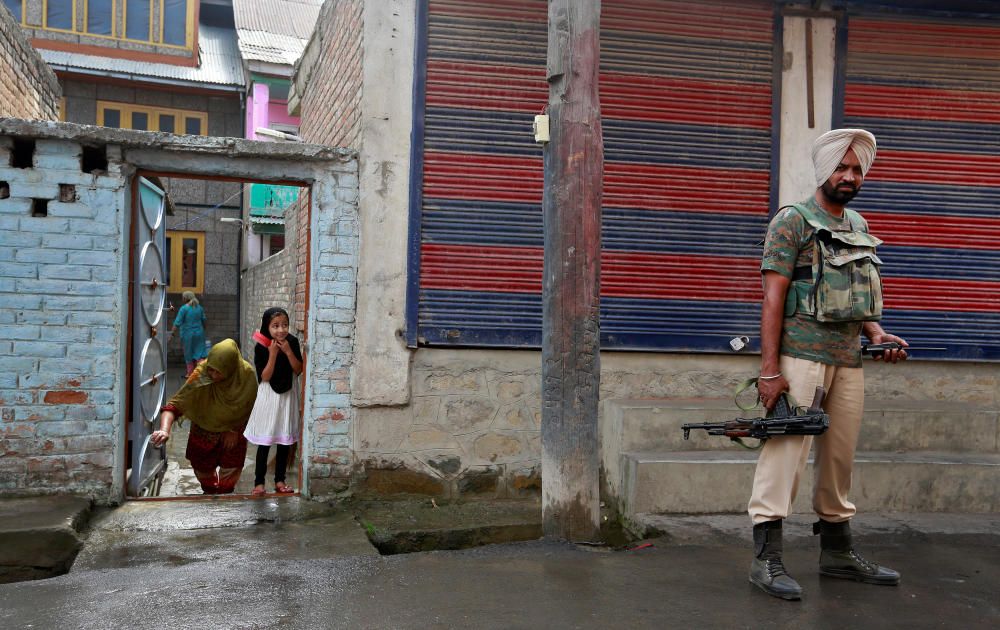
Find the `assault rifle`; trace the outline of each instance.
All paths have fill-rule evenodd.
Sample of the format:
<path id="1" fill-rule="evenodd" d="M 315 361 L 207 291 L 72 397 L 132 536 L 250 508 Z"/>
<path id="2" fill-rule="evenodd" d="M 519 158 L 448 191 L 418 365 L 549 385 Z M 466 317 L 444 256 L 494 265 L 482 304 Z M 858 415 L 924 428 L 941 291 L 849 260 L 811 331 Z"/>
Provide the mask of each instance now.
<path id="1" fill-rule="evenodd" d="M 887 351 L 902 349 L 908 352 L 913 351 L 944 351 L 948 349 L 944 347 L 910 346 L 904 346 L 895 342 L 887 342 L 876 344 L 863 344 L 861 352 L 873 357 L 880 356 Z"/>
<path id="2" fill-rule="evenodd" d="M 806 409 L 799 407 L 793 408 L 789 405 L 786 394 L 782 393 L 769 417 L 748 419 L 740 418 L 728 421 L 718 422 L 683 424 L 684 440 L 689 439 L 690 431 L 694 429 L 706 430 L 709 435 L 723 435 L 745 446 L 740 438 L 755 438 L 762 442 L 770 437 L 778 435 L 821 435 L 829 426 L 829 417 L 821 407 L 826 392 L 822 386 L 818 386 L 815 391 L 814 398 L 810 407 Z"/>

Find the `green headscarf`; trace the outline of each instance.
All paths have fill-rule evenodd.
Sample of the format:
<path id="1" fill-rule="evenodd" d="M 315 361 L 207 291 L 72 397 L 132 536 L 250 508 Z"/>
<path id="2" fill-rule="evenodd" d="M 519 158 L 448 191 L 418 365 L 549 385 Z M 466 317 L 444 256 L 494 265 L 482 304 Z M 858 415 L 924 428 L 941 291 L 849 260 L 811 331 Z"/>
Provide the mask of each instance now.
<path id="1" fill-rule="evenodd" d="M 212 347 L 206 360 L 199 364 L 183 386 L 170 400 L 168 404 L 177 408 L 182 415 L 204 430 L 214 433 L 244 429 L 254 404 L 258 385 L 254 368 L 243 359 L 235 342 L 231 339 L 225 339 Z M 206 372 L 208 366 L 223 374 L 227 378 L 217 383 L 212 381 Z"/>

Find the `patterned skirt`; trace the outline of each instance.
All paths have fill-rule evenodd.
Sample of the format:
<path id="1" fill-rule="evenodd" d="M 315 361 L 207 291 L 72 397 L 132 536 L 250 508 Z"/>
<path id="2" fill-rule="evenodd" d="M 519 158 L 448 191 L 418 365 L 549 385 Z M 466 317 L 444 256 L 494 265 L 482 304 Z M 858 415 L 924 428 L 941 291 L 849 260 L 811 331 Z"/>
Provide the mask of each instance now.
<path id="1" fill-rule="evenodd" d="M 237 468 L 242 469 L 244 465 L 248 444 L 245 438 L 241 434 L 234 448 L 226 449 L 222 438 L 224 434 L 207 431 L 192 422 L 185 455 L 195 470 L 210 471 L 217 467 L 225 469 Z"/>

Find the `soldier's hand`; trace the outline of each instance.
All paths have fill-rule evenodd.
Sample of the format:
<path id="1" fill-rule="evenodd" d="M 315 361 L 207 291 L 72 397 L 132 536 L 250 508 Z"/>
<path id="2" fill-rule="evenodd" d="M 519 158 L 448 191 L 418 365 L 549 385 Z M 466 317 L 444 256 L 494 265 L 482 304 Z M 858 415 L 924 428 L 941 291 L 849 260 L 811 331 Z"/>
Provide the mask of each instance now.
<path id="1" fill-rule="evenodd" d="M 874 361 L 885 361 L 891 363 L 895 363 L 906 359 L 908 355 L 905 348 L 908 344 L 905 340 L 900 337 L 886 333 L 873 335 L 870 339 L 872 344 L 886 343 L 895 342 L 904 348 L 884 351 L 873 356 Z"/>
<path id="2" fill-rule="evenodd" d="M 783 376 L 779 375 L 778 378 L 770 379 L 758 379 L 757 384 L 758 393 L 761 403 L 767 411 L 772 410 L 776 404 L 781 393 L 788 391 L 789 385 L 787 381 Z"/>

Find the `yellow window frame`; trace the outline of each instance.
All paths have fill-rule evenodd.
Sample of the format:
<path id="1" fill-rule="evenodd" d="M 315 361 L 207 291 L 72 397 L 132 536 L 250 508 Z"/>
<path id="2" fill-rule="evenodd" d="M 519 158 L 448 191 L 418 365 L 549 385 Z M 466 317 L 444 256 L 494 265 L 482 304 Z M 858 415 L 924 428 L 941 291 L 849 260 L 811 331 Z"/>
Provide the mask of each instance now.
<path id="1" fill-rule="evenodd" d="M 185 19 L 186 23 L 185 32 L 185 46 L 180 46 L 164 43 L 160 45 L 185 48 L 190 49 L 192 44 L 194 25 L 194 10 L 197 0 L 187 0 L 187 13 Z M 165 4 L 164 0 L 156 0 L 159 5 L 159 41 L 163 43 Z"/>
<path id="2" fill-rule="evenodd" d="M 87 30 L 89 26 L 89 0 L 74 0 L 74 4 L 78 1 L 82 1 L 84 13 L 83 22 L 83 31 L 80 32 L 90 37 L 97 37 L 115 39 L 119 39 L 118 34 L 117 5 L 120 0 L 111 0 L 111 35 L 91 33 Z"/>
<path id="3" fill-rule="evenodd" d="M 146 106 L 112 101 L 97 101 L 97 126 L 105 126 L 105 113 L 107 109 L 119 110 L 121 117 L 121 129 L 131 129 L 131 119 L 133 113 L 145 113 L 148 117 L 150 131 L 159 131 L 159 115 L 172 115 L 175 119 L 175 134 L 186 135 L 186 118 L 197 118 L 200 123 L 200 131 L 197 135 L 207 135 L 208 117 L 207 113 L 190 110 Z"/>
<path id="4" fill-rule="evenodd" d="M 89 3 L 87 0 L 72 0 L 72 29 L 62 29 L 48 26 L 47 20 L 48 16 L 47 5 L 50 0 L 42 0 L 42 25 L 32 27 L 55 32 L 76 33 L 89 37 L 123 41 L 131 41 L 181 50 L 193 51 L 196 8 L 200 0 L 188 0 L 186 16 L 185 39 L 184 45 L 180 45 L 163 43 L 163 16 L 165 9 L 163 0 L 150 0 L 148 39 L 135 39 L 127 37 L 127 0 L 112 0 L 112 35 L 106 35 L 88 32 Z M 26 19 L 27 0 L 21 0 L 21 25 L 29 26 Z M 154 16 L 158 12 L 160 17 L 159 32 L 154 32 Z M 83 21 L 82 28 L 78 28 L 77 19 L 78 11 L 83 11 Z M 117 10 L 121 6 L 120 20 Z"/>
<path id="5" fill-rule="evenodd" d="M 70 29 L 65 29 L 48 26 L 48 9 L 49 0 L 42 0 L 42 26 L 43 30 L 47 30 L 55 32 L 66 32 L 73 33 L 77 32 L 77 8 L 78 0 L 71 0 L 72 12 L 72 25 Z M 22 20 L 25 16 L 25 3 L 22 3 Z"/>
<path id="6" fill-rule="evenodd" d="M 132 41 L 153 44 L 160 44 L 154 38 L 153 18 L 156 4 L 159 3 L 162 7 L 162 0 L 149 0 L 150 5 L 149 18 L 148 39 L 144 40 L 140 39 L 132 39 L 127 36 L 127 26 L 128 0 L 122 0 L 123 4 L 122 9 L 122 32 L 121 39 L 125 41 Z M 190 45 L 184 48 L 190 49 Z"/>
<path id="7" fill-rule="evenodd" d="M 168 230 L 166 234 L 168 247 L 170 251 L 170 268 L 169 273 L 170 283 L 167 289 L 168 293 L 181 293 L 185 291 L 190 291 L 199 295 L 204 291 L 205 249 L 205 232 L 178 231 Z M 194 239 L 197 243 L 197 249 L 195 262 L 197 283 L 193 286 L 184 286 L 182 281 L 183 273 L 183 243 L 185 239 Z"/>

